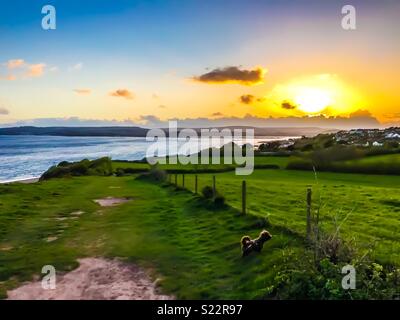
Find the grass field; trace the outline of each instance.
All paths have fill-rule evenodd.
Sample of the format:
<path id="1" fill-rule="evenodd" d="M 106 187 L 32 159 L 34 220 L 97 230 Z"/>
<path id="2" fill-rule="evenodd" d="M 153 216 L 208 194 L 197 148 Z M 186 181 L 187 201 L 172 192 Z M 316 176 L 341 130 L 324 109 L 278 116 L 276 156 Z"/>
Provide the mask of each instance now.
<path id="1" fill-rule="evenodd" d="M 364 158 L 348 161 L 346 161 L 346 163 L 350 164 L 372 164 L 376 165 L 383 164 L 400 164 L 400 154 L 389 154 L 387 155 L 383 155 L 364 157 Z"/>
<path id="2" fill-rule="evenodd" d="M 233 171 L 237 165 L 221 164 L 211 164 L 211 159 L 209 164 L 190 164 L 183 166 L 179 164 L 161 164 L 157 166 L 163 170 L 175 172 L 188 172 L 200 170 L 218 171 L 223 170 L 229 170 Z M 289 160 L 289 157 L 269 156 L 256 156 L 254 162 L 255 166 L 271 165 L 275 165 L 281 168 L 285 168 Z M 128 168 L 133 169 L 140 169 L 147 170 L 151 167 L 148 163 L 138 162 L 113 161 L 113 169 L 116 170 L 119 168 L 126 169 Z"/>
<path id="3" fill-rule="evenodd" d="M 54 179 L 34 184 L 18 184 L 0 185 L 0 296 L 4 298 L 6 290 L 39 274 L 43 265 L 52 264 L 60 271 L 71 270 L 77 266 L 76 258 L 98 256 L 123 258 L 137 263 L 152 271 L 154 278 L 162 277 L 161 285 L 165 292 L 186 299 L 251 299 L 268 297 L 270 287 L 290 251 L 294 259 L 301 259 L 305 248 L 306 190 L 311 185 L 313 190 L 313 211 L 320 205 L 322 222 L 326 229 L 333 228 L 333 218 L 337 215 L 343 237 L 350 239 L 354 238 L 360 247 L 373 247 L 372 256 L 382 264 L 400 264 L 400 176 L 352 174 L 302 171 L 278 169 L 256 170 L 251 176 L 238 176 L 233 172 L 215 173 L 217 190 L 225 196 L 228 205 L 220 208 L 189 191 L 194 191 L 194 174 L 189 170 L 185 175 L 185 187 L 190 190 L 179 190 L 170 185 L 152 183 L 132 175 L 120 177 L 81 177 Z M 260 255 L 252 255 L 245 259 L 241 258 L 239 240 L 245 233 L 255 237 L 265 226 L 274 236 Z M 133 197 L 132 201 L 116 207 L 102 208 L 92 200 L 108 196 Z M 284 157 L 256 157 L 256 164 L 276 164 L 283 169 L 289 158 Z M 247 216 L 240 215 L 241 201 L 241 183 L 244 178 L 247 182 Z M 199 188 L 212 185 L 212 173 L 198 174 Z M 114 168 L 142 166 L 148 168 L 147 164 L 121 162 L 113 162 Z M 178 174 L 178 184 L 182 185 L 182 174 Z M 73 215 L 78 211 L 83 211 L 83 215 Z M 271 223 L 266 225 L 264 217 Z"/>
<path id="4" fill-rule="evenodd" d="M 276 273 L 276 267 L 283 259 L 282 250 L 288 246 L 294 251 L 302 249 L 302 240 L 281 230 L 271 228 L 275 240 L 268 245 L 268 254 L 241 259 L 239 241 L 244 232 L 256 236 L 261 227 L 257 218 L 250 216 L 239 216 L 237 211 L 228 208 L 218 209 L 204 203 L 202 199 L 184 191 L 178 191 L 129 177 L 83 177 L 68 179 L 57 179 L 30 185 L 18 184 L 0 185 L 0 249 L 0 292 L 4 298 L 6 289 L 32 278 L 32 274 L 39 274 L 43 264 L 53 264 L 58 271 L 71 269 L 77 266 L 76 258 L 86 256 L 123 257 L 154 270 L 155 278 L 160 273 L 164 279 L 161 284 L 165 292 L 171 293 L 180 298 L 260 298 L 266 296 L 266 289 Z M 133 201 L 117 207 L 101 208 L 92 201 L 105 196 L 134 197 Z M 85 211 L 78 219 L 71 219 L 71 212 Z M 45 240 L 55 236 L 59 238 L 49 243 Z"/>
<path id="5" fill-rule="evenodd" d="M 247 201 L 248 211 L 252 214 L 267 217 L 273 225 L 279 225 L 299 233 L 304 234 L 306 226 L 306 188 L 311 185 L 313 189 L 313 209 L 321 208 L 321 217 L 327 228 L 333 228 L 335 215 L 341 225 L 341 233 L 348 238 L 354 238 L 361 246 L 375 244 L 374 256 L 382 263 L 400 263 L 400 177 L 396 176 L 331 173 L 326 172 L 315 174 L 309 171 L 275 170 L 256 170 L 251 176 L 238 176 L 231 172 L 216 174 L 217 190 L 222 193 L 230 204 L 239 209 L 241 208 L 241 180 L 247 180 Z M 206 185 L 212 186 L 212 175 L 199 175 L 199 191 Z M 194 190 L 194 175 L 185 175 L 185 184 L 189 189 Z M 181 176 L 177 181 L 181 184 Z"/>

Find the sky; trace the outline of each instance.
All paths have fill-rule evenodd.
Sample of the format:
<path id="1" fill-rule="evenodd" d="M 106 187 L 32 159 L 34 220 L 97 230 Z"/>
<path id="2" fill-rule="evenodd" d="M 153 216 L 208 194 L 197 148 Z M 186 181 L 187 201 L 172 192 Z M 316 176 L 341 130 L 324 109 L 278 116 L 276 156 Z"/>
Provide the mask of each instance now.
<path id="1" fill-rule="evenodd" d="M 297 124 L 319 123 L 316 119 L 331 121 L 355 118 L 357 125 L 376 123 L 391 125 L 400 123 L 400 1 L 289 1 L 189 0 L 119 1 L 103 0 L 67 1 L 15 0 L 0 3 L 0 124 L 71 124 L 94 123 L 156 125 L 172 118 L 203 125 L 226 121 L 247 125 Z M 356 30 L 342 29 L 342 7 L 350 3 L 356 10 Z M 56 8 L 56 30 L 42 29 L 42 7 L 49 4 Z"/>

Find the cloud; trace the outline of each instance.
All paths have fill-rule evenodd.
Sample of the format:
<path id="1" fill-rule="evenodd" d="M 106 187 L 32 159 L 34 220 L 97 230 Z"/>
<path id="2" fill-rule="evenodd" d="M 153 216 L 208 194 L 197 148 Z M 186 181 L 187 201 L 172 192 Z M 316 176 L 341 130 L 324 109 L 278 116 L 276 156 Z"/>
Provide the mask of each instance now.
<path id="1" fill-rule="evenodd" d="M 400 119 L 400 112 L 394 112 L 396 113 L 392 113 L 384 114 L 384 117 L 388 119 Z"/>
<path id="2" fill-rule="evenodd" d="M 15 75 L 9 74 L 11 75 L 4 76 L 0 76 L 0 80 L 2 80 L 13 81 L 17 79 Z"/>
<path id="3" fill-rule="evenodd" d="M 288 101 L 284 101 L 281 103 L 281 107 L 284 109 L 289 110 L 293 110 L 297 108 L 297 106 L 292 103 Z"/>
<path id="4" fill-rule="evenodd" d="M 0 107 L 0 115 L 8 115 L 9 113 L 9 112 L 6 108 Z"/>
<path id="5" fill-rule="evenodd" d="M 263 82 L 265 72 L 267 72 L 262 68 L 258 67 L 253 70 L 243 70 L 239 67 L 233 66 L 222 68 L 217 68 L 209 72 L 199 76 L 192 78 L 196 81 L 205 83 L 218 84 L 233 83 L 245 85 L 253 85 L 258 84 Z"/>
<path id="6" fill-rule="evenodd" d="M 245 94 L 239 97 L 239 101 L 244 104 L 248 104 L 249 105 L 254 103 L 255 102 L 264 102 L 266 99 L 263 97 L 257 97 L 253 95 L 249 94 Z"/>
<path id="7" fill-rule="evenodd" d="M 6 76 L 0 76 L 0 80 L 6 80 L 11 81 L 19 79 L 38 77 L 40 77 L 44 74 L 45 68 L 48 66 L 44 63 L 37 63 L 31 64 L 22 59 L 13 59 L 1 64 L 4 66 L 10 71 L 12 70 L 13 73 L 10 73 Z M 53 71 L 57 70 L 57 67 L 52 67 L 49 71 Z M 20 70 L 15 69 L 21 69 Z"/>
<path id="8" fill-rule="evenodd" d="M 155 99 L 159 99 L 159 96 L 158 95 L 154 93 L 153 95 L 152 93 L 152 98 Z"/>
<path id="9" fill-rule="evenodd" d="M 154 115 L 145 115 L 139 117 L 139 121 L 143 123 L 145 125 L 151 127 L 159 127 L 168 126 L 168 123 L 164 121 L 160 120 L 161 119 Z"/>
<path id="10" fill-rule="evenodd" d="M 241 103 L 246 104 L 252 104 L 254 102 L 255 98 L 255 96 L 250 94 L 246 94 L 241 96 L 240 97 L 239 99 Z"/>
<path id="11" fill-rule="evenodd" d="M 83 64 L 84 63 L 80 62 L 78 63 L 77 63 L 69 68 L 70 71 L 78 71 L 82 70 L 83 66 Z"/>
<path id="12" fill-rule="evenodd" d="M 214 117 L 220 117 L 224 115 L 220 112 L 214 112 L 216 113 L 212 113 L 211 116 Z"/>
<path id="13" fill-rule="evenodd" d="M 260 117 L 248 114 L 243 117 L 234 117 L 224 116 L 213 118 L 208 117 L 198 118 L 171 118 L 164 121 L 154 115 L 149 115 L 138 118 L 145 127 L 168 127 L 168 121 L 178 121 L 178 126 L 184 128 L 202 128 L 213 127 L 236 126 L 264 127 L 277 128 L 311 128 L 334 129 L 374 128 L 378 128 L 382 126 L 376 118 L 372 117 L 361 117 L 327 116 L 323 115 L 315 116 L 299 116 L 277 117 Z"/>
<path id="14" fill-rule="evenodd" d="M 73 91 L 79 95 L 89 95 L 91 92 L 91 90 L 89 89 L 74 89 Z"/>
<path id="15" fill-rule="evenodd" d="M 1 124 L 0 126 L 5 127 L 30 126 L 46 127 L 57 126 L 64 127 L 62 126 L 73 127 L 97 127 L 118 126 L 116 127 L 125 126 L 139 126 L 139 124 L 135 122 L 130 119 L 126 119 L 121 121 L 117 120 L 111 120 L 89 119 L 84 119 L 77 117 L 67 117 L 65 118 L 41 118 L 26 120 L 24 120 L 6 124 Z"/>
<path id="16" fill-rule="evenodd" d="M 147 115 L 141 116 L 136 122 L 129 119 L 120 121 L 115 120 L 82 119 L 77 117 L 61 118 L 43 118 L 28 120 L 5 124 L 2 124 L 3 127 L 26 126 L 40 126 L 44 127 L 53 126 L 91 126 L 95 127 L 104 126 L 135 126 L 156 127 L 163 128 L 168 127 L 168 120 L 178 121 L 178 126 L 182 128 L 203 128 L 212 127 L 235 126 L 265 127 L 272 128 L 290 128 L 287 130 L 293 130 L 293 128 L 306 128 L 311 129 L 315 128 L 330 129 L 378 128 L 383 126 L 373 117 L 349 117 L 339 116 L 337 117 L 321 115 L 312 117 L 308 116 L 297 117 L 293 116 L 287 117 L 260 117 L 248 114 L 243 117 L 234 117 L 224 116 L 212 119 L 208 118 L 173 118 L 166 120 L 162 120 L 154 115 Z"/>
<path id="17" fill-rule="evenodd" d="M 372 115 L 368 110 L 364 110 L 361 109 L 357 110 L 349 115 L 349 117 L 371 117 Z"/>
<path id="18" fill-rule="evenodd" d="M 38 63 L 40 64 L 33 64 L 28 66 L 28 69 L 26 75 L 29 77 L 40 77 L 42 76 L 44 72 L 44 68 L 46 67 L 46 64 L 42 63 Z"/>
<path id="19" fill-rule="evenodd" d="M 110 93 L 110 96 L 117 97 L 121 97 L 130 100 L 134 99 L 134 94 L 128 90 L 126 89 L 119 89 L 115 91 Z"/>
<path id="20" fill-rule="evenodd" d="M 164 105 L 159 105 L 158 108 L 163 109 L 165 109 L 168 108 Z"/>
<path id="21" fill-rule="evenodd" d="M 13 69 L 17 68 L 22 67 L 25 65 L 25 61 L 22 59 L 15 59 L 11 60 L 8 60 L 6 64 L 8 69 Z"/>

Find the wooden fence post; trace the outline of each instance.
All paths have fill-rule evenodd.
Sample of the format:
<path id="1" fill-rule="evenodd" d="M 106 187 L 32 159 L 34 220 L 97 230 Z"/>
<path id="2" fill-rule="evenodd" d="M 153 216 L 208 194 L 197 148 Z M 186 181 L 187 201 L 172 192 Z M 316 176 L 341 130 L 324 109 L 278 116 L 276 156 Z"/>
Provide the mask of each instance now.
<path id="1" fill-rule="evenodd" d="M 306 234 L 306 238 L 309 243 L 311 242 L 311 213 L 312 195 L 312 190 L 309 186 L 309 188 L 307 188 L 307 217 Z"/>
<path id="2" fill-rule="evenodd" d="M 246 214 L 246 182 L 244 179 L 242 182 L 242 214 Z"/>
<path id="3" fill-rule="evenodd" d="M 215 199 L 216 195 L 216 178 L 214 174 L 213 176 L 213 196 Z"/>
<path id="4" fill-rule="evenodd" d="M 198 177 L 199 176 L 195 175 L 195 194 L 199 193 L 198 192 Z"/>
<path id="5" fill-rule="evenodd" d="M 185 186 L 185 174 L 182 174 L 182 188 L 186 187 Z"/>

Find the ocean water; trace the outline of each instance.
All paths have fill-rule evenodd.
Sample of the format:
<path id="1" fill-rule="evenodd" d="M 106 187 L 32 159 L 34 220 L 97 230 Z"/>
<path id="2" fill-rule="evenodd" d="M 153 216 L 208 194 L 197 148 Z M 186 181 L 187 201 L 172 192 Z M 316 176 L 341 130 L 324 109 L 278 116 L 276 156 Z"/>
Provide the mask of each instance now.
<path id="1" fill-rule="evenodd" d="M 37 178 L 50 167 L 57 164 L 62 161 L 78 161 L 84 159 L 93 159 L 108 156 L 115 160 L 139 160 L 145 157 L 147 148 L 154 142 L 146 141 L 146 138 L 126 137 L 75 137 L 41 136 L 0 136 L 0 182 L 6 182 L 33 178 Z M 255 144 L 265 141 L 284 139 L 281 137 L 261 137 L 254 140 Z M 193 151 L 199 145 L 198 140 L 194 140 Z M 184 140 L 177 144 L 184 144 Z"/>

